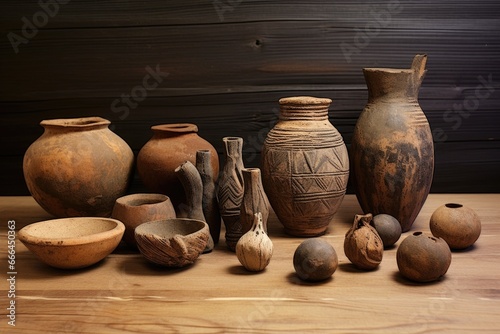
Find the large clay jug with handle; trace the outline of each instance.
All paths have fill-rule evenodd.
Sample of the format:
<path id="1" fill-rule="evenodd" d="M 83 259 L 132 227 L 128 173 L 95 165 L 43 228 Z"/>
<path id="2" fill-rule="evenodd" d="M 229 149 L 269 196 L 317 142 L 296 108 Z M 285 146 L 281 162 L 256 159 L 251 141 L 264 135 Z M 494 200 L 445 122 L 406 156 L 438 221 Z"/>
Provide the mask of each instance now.
<path id="1" fill-rule="evenodd" d="M 427 55 L 416 55 L 410 69 L 372 68 L 363 69 L 369 95 L 367 104 L 360 116 L 355 127 L 350 150 L 351 170 L 358 200 L 365 213 L 380 214 L 388 214 L 398 219 L 404 232 L 409 230 L 427 198 L 432 183 L 434 164 L 434 148 L 430 126 L 418 102 L 418 92 L 425 74 Z"/>

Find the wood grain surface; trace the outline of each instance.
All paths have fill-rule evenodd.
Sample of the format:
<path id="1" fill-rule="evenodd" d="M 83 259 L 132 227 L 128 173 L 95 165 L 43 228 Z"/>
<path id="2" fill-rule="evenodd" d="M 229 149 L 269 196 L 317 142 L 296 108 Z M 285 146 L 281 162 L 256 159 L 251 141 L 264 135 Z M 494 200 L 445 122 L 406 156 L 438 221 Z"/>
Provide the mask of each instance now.
<path id="1" fill-rule="evenodd" d="M 223 237 L 212 253 L 202 255 L 193 266 L 181 270 L 163 269 L 148 264 L 141 256 L 122 245 L 103 261 L 87 269 L 71 271 L 53 269 L 41 263 L 18 241 L 16 245 L 16 330 L 7 325 L 6 310 L 8 300 L 2 283 L 0 332 L 9 333 L 278 333 L 497 333 L 500 328 L 500 254 L 499 195 L 431 194 L 411 230 L 403 235 L 394 248 L 385 251 L 379 270 L 368 272 L 359 271 L 349 263 L 343 252 L 343 240 L 355 214 L 361 212 L 354 195 L 348 195 L 323 238 L 333 245 L 339 257 L 339 267 L 330 280 L 314 284 L 301 282 L 295 274 L 292 263 L 293 252 L 303 239 L 286 236 L 274 213 L 270 217 L 268 229 L 274 245 L 274 256 L 265 271 L 255 274 L 245 271 L 232 252 L 227 251 Z M 407 281 L 398 274 L 396 259 L 397 246 L 410 232 L 429 231 L 429 217 L 437 207 L 447 202 L 457 202 L 472 207 L 482 220 L 482 234 L 474 246 L 464 251 L 453 252 L 451 266 L 443 279 L 432 284 L 418 284 Z M 0 249 L 3 277 L 7 271 L 7 220 L 16 220 L 16 231 L 30 223 L 50 218 L 30 197 L 0 197 Z"/>
<path id="2" fill-rule="evenodd" d="M 258 167 L 263 139 L 277 119 L 278 99 L 285 96 L 310 95 L 334 99 L 329 117 L 349 145 L 355 123 L 367 100 L 367 92 L 361 69 L 365 67 L 408 67 L 416 53 L 428 53 L 428 71 L 420 93 L 420 102 L 434 132 L 436 144 L 436 168 L 432 192 L 500 192 L 500 179 L 496 176 L 500 165 L 500 42 L 498 37 L 500 30 L 500 3 L 494 0 L 384 1 L 244 1 L 240 0 L 148 1 L 131 0 L 77 1 L 61 2 L 46 21 L 38 0 L 8 0 L 3 2 L 0 17 L 0 150 L 0 195 L 28 195 L 22 173 L 22 157 L 27 148 L 42 132 L 39 122 L 44 119 L 90 116 L 100 116 L 111 120 L 115 132 L 126 140 L 136 153 L 151 136 L 150 126 L 163 123 L 192 122 L 199 126 L 201 135 L 212 143 L 221 155 L 223 149 L 222 136 L 242 136 L 245 140 L 244 151 L 246 167 Z M 149 68 L 157 68 L 165 74 L 155 89 L 148 90 L 145 98 L 127 107 L 121 97 L 137 93 Z M 13 33 L 25 40 L 14 48 L 9 40 Z M 136 175 L 132 188 L 134 192 L 143 191 L 144 187 Z M 37 25 L 36 31 L 25 30 L 26 21 Z"/>

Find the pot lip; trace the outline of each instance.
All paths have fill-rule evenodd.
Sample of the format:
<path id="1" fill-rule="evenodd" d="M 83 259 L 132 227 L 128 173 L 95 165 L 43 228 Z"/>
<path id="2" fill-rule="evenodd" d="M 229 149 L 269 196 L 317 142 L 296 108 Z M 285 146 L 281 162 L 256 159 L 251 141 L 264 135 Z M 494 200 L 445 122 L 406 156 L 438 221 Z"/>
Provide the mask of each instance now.
<path id="1" fill-rule="evenodd" d="M 115 219 L 102 217 L 70 217 L 66 218 L 52 219 L 38 222 L 27 225 L 18 232 L 19 239 L 24 243 L 38 246 L 55 247 L 61 247 L 80 246 L 100 242 L 111 239 L 119 235 L 123 235 L 126 226 L 120 221 Z M 66 237 L 40 237 L 32 234 L 30 230 L 37 226 L 42 226 L 48 224 L 65 224 L 65 221 L 76 220 L 80 220 L 84 221 L 89 219 L 94 220 L 99 220 L 113 222 L 115 225 L 110 229 L 100 232 L 82 236 Z"/>
<path id="2" fill-rule="evenodd" d="M 282 105 L 328 105 L 332 103 L 332 100 L 328 98 L 324 98 L 309 96 L 293 96 L 291 97 L 286 97 L 279 99 L 279 104 Z"/>
<path id="3" fill-rule="evenodd" d="M 176 237 L 184 239 L 193 237 L 201 233 L 208 233 L 208 224 L 202 220 L 190 218 L 167 218 L 169 219 L 164 219 L 146 222 L 136 227 L 134 233 L 145 238 L 153 238 L 165 240 L 170 240 Z M 160 225 L 178 225 L 180 224 L 191 224 L 196 228 L 193 232 L 184 234 L 178 234 L 166 235 L 162 233 L 158 233 L 154 228 Z M 152 226 L 154 231 L 149 231 L 147 230 L 149 226 Z"/>
<path id="4" fill-rule="evenodd" d="M 378 73 L 382 73 L 401 74 L 409 74 L 414 73 L 414 70 L 412 69 L 408 69 L 388 68 L 378 68 L 372 67 L 374 68 L 363 68 L 364 73 L 365 72 Z"/>
<path id="5" fill-rule="evenodd" d="M 257 167 L 249 167 L 241 169 L 242 172 L 253 173 L 260 173 L 261 171 L 261 169 Z"/>
<path id="6" fill-rule="evenodd" d="M 163 194 L 155 193 L 134 193 L 136 194 L 131 194 L 123 196 L 117 199 L 116 199 L 115 203 L 123 206 L 132 207 L 155 205 L 162 204 L 166 202 L 170 201 L 170 199 L 167 195 Z"/>
<path id="7" fill-rule="evenodd" d="M 90 128 L 106 126 L 112 123 L 108 120 L 101 117 L 95 116 L 90 116 L 92 117 L 71 118 L 52 119 L 40 121 L 40 125 L 46 128 L 48 127 L 59 128 L 77 128 L 75 129 Z"/>
<path id="8" fill-rule="evenodd" d="M 164 124 L 154 125 L 150 128 L 154 131 L 172 133 L 194 133 L 198 132 L 198 128 L 195 124 L 189 123 L 171 123 L 169 124 Z"/>
<path id="9" fill-rule="evenodd" d="M 227 136 L 222 138 L 223 142 L 243 142 L 243 138 L 241 137 L 231 136 Z"/>
<path id="10" fill-rule="evenodd" d="M 443 205 L 443 206 L 447 208 L 448 209 L 459 209 L 464 207 L 464 205 L 460 203 L 454 202 L 450 202 Z"/>

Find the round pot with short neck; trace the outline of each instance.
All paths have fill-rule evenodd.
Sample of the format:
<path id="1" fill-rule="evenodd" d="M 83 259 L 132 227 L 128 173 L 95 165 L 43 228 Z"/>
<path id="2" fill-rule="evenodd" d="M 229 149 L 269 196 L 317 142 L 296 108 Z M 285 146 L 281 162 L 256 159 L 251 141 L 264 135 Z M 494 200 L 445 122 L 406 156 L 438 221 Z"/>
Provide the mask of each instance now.
<path id="1" fill-rule="evenodd" d="M 182 186 L 175 173 L 175 169 L 187 160 L 196 165 L 196 152 L 199 150 L 209 150 L 211 153 L 211 159 L 213 179 L 217 179 L 219 168 L 218 154 L 215 149 L 209 142 L 197 135 L 198 129 L 197 125 L 186 123 L 178 123 L 176 124 L 165 124 L 152 126 L 153 136 L 142 148 L 139 153 L 137 159 L 137 171 L 142 181 L 148 190 L 152 192 L 165 194 L 169 196 L 175 209 L 178 210 L 179 205 L 185 202 L 185 198 Z"/>
<path id="2" fill-rule="evenodd" d="M 108 128 L 110 121 L 99 117 L 43 120 L 40 124 L 44 127 L 44 132 L 27 150 L 24 156 L 23 165 L 24 177 L 29 190 L 36 201 L 49 213 L 58 217 L 97 216 L 106 217 L 110 215 L 116 199 L 124 195 L 127 189 L 133 170 L 134 156 L 131 149 L 126 142 Z"/>

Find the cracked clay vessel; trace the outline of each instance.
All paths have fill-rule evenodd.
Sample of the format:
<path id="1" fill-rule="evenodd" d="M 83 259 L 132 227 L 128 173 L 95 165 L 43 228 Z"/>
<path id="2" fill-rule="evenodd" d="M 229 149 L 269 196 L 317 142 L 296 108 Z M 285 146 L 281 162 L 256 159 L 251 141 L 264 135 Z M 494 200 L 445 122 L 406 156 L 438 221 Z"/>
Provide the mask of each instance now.
<path id="1" fill-rule="evenodd" d="M 93 216 L 109 217 L 116 199 L 124 195 L 132 174 L 134 157 L 133 152 L 126 142 L 107 128 L 111 121 L 98 117 L 44 120 L 40 123 L 44 128 L 44 132 L 27 150 L 24 156 L 23 169 L 25 180 L 29 190 L 33 197 L 46 211 L 55 216 L 60 217 Z"/>
<path id="2" fill-rule="evenodd" d="M 363 69 L 369 95 L 367 104 L 360 116 L 355 127 L 350 152 L 352 174 L 358 200 L 365 213 L 380 214 L 389 214 L 399 221 L 404 232 L 409 230 L 427 198 L 433 178 L 434 160 L 433 140 L 429 123 L 418 102 L 418 92 L 425 73 L 426 55 L 416 55 L 410 69 L 368 68 Z"/>

